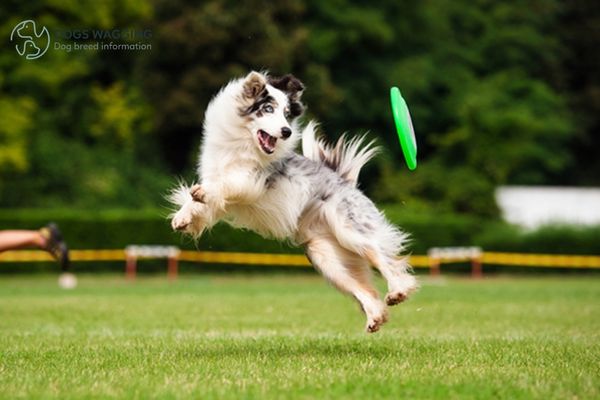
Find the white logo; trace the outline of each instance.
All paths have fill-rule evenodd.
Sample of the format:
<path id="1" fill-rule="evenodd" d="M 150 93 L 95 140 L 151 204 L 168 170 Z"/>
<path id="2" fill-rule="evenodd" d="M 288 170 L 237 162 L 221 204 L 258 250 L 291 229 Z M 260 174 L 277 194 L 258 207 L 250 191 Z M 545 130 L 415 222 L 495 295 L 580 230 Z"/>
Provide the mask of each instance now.
<path id="1" fill-rule="evenodd" d="M 19 55 L 24 57 L 28 60 L 33 60 L 38 58 L 45 54 L 50 45 L 50 34 L 45 26 L 38 32 L 35 22 L 32 20 L 26 20 L 17 24 L 12 30 L 10 40 L 16 42 L 15 47 Z"/>

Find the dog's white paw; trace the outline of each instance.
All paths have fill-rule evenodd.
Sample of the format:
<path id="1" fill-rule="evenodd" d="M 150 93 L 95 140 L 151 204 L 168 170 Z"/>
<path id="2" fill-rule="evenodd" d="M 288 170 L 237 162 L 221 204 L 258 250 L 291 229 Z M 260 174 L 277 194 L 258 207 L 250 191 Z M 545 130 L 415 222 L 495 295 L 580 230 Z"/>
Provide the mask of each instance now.
<path id="1" fill-rule="evenodd" d="M 196 184 L 190 188 L 190 196 L 191 194 L 193 200 L 197 202 L 204 203 L 205 192 L 201 186 L 202 185 Z"/>
<path id="2" fill-rule="evenodd" d="M 391 293 L 388 293 L 385 297 L 385 301 L 388 306 L 391 306 L 399 304 L 403 302 L 407 299 L 408 299 L 409 294 L 404 292 L 395 292 Z"/>
<path id="3" fill-rule="evenodd" d="M 384 310 L 381 314 L 375 317 L 372 317 L 368 318 L 366 327 L 366 331 L 369 333 L 374 333 L 378 331 L 382 325 L 388 321 L 388 318 L 387 311 Z"/>
<path id="4" fill-rule="evenodd" d="M 173 230 L 180 231 L 184 231 L 191 225 L 192 221 L 192 217 L 190 213 L 178 211 L 175 215 L 171 221 L 171 225 L 173 229 Z"/>
<path id="5" fill-rule="evenodd" d="M 385 301 L 388 306 L 396 305 L 403 302 L 408 299 L 411 294 L 417 290 L 418 286 L 416 279 L 412 275 L 406 274 L 401 281 L 400 281 L 392 288 L 388 292 L 385 297 Z"/>

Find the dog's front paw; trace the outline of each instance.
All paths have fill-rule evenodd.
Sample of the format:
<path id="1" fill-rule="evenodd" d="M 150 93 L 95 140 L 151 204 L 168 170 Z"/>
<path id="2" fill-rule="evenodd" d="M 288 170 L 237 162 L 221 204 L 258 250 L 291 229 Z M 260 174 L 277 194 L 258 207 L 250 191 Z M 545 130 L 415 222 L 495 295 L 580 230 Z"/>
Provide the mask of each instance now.
<path id="1" fill-rule="evenodd" d="M 173 229 L 173 230 L 180 231 L 184 231 L 190 226 L 192 222 L 192 218 L 190 214 L 188 213 L 187 213 L 177 212 L 171 221 L 171 225 Z"/>
<path id="2" fill-rule="evenodd" d="M 201 186 L 202 185 L 196 184 L 191 187 L 190 192 L 191 197 L 192 196 L 193 200 L 197 202 L 204 203 L 205 193 L 205 192 Z"/>

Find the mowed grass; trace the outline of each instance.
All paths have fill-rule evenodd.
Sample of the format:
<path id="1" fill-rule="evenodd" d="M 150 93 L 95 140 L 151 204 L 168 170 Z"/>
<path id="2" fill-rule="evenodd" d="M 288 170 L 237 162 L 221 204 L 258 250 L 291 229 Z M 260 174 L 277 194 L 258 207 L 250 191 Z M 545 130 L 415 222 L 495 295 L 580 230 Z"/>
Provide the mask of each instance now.
<path id="1" fill-rule="evenodd" d="M 273 276 L 269 275 L 198 275 L 170 283 L 163 277 L 140 278 L 132 284 L 116 276 L 81 276 L 79 288 L 67 292 L 56 287 L 56 277 L 0 277 L 0 398 L 176 398 L 227 399 L 311 398 L 478 399 L 600 399 L 600 279 L 596 277 L 556 277 L 429 280 L 423 277 L 421 290 L 408 303 L 392 308 L 390 321 L 378 334 L 363 334 L 364 321 L 356 303 L 326 285 L 318 275 Z"/>

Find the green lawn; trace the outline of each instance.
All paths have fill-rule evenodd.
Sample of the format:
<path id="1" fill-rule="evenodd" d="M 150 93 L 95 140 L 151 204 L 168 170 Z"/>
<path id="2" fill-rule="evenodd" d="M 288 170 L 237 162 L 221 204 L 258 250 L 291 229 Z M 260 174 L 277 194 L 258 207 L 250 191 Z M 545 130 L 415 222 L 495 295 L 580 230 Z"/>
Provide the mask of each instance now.
<path id="1" fill-rule="evenodd" d="M 131 284 L 116 276 L 82 276 L 79 287 L 71 292 L 58 289 L 54 277 L 0 277 L 0 398 L 198 398 L 207 399 L 272 398 L 443 399 L 456 398 L 551 399 L 600 399 L 600 277 L 495 278 L 478 281 L 452 279 L 433 281 L 423 278 L 421 290 L 408 303 L 392 309 L 390 322 L 374 335 L 363 333 L 364 320 L 356 304 L 327 286 L 318 276 L 205 275 L 183 278 L 172 284 L 162 277 L 142 278 Z"/>

